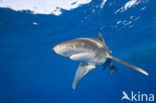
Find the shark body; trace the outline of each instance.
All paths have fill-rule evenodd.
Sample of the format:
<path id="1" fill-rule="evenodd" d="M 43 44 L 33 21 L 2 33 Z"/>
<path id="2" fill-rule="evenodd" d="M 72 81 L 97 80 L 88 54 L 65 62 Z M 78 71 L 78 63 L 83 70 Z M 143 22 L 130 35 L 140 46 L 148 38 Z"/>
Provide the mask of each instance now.
<path id="1" fill-rule="evenodd" d="M 129 64 L 116 58 L 112 56 L 112 53 L 107 46 L 101 34 L 99 33 L 98 39 L 90 38 L 80 38 L 68 41 L 55 46 L 53 49 L 55 52 L 56 53 L 60 55 L 71 59 L 72 60 L 80 62 L 80 64 L 75 75 L 75 76 L 72 87 L 75 89 L 80 80 L 89 72 L 95 69 L 96 67 L 96 65 L 103 65 L 106 61 L 107 58 L 118 62 L 123 64 L 140 72 L 146 75 L 148 75 L 148 73 L 140 68 L 137 67 Z M 115 69 L 112 68 L 112 60 L 111 62 L 109 68 L 111 72 Z"/>

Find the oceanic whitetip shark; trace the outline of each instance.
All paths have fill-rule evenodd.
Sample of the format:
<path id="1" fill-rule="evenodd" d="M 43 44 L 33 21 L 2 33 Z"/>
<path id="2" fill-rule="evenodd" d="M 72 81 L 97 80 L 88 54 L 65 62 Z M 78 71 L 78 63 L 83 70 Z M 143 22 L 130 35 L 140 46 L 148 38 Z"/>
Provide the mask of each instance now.
<path id="1" fill-rule="evenodd" d="M 127 63 L 112 56 L 112 53 L 107 46 L 100 32 L 97 39 L 91 38 L 79 38 L 65 42 L 55 46 L 53 49 L 56 53 L 65 57 L 67 57 L 71 59 L 72 60 L 80 62 L 80 64 L 75 75 L 75 76 L 72 87 L 75 89 L 79 81 L 89 72 L 95 69 L 96 67 L 96 65 L 103 65 L 106 61 L 107 58 L 111 60 L 111 62 L 109 68 L 111 72 L 115 69 L 113 68 L 112 64 L 112 61 L 116 61 L 127 66 L 140 72 L 148 76 L 149 74 L 145 71 L 140 68 L 137 67 L 133 65 Z"/>

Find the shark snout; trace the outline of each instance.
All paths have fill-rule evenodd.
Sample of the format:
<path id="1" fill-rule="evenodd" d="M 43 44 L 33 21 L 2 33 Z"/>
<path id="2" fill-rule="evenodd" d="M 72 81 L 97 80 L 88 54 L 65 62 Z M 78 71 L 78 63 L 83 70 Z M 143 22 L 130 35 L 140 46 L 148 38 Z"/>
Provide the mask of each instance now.
<path id="1" fill-rule="evenodd" d="M 71 51 L 71 47 L 69 45 L 65 44 L 61 43 L 63 44 L 56 45 L 53 49 L 54 52 L 60 55 L 65 56 L 67 53 Z"/>
<path id="2" fill-rule="evenodd" d="M 63 51 L 63 46 L 57 45 L 53 48 L 53 51 L 58 54 L 61 54 L 61 51 Z"/>

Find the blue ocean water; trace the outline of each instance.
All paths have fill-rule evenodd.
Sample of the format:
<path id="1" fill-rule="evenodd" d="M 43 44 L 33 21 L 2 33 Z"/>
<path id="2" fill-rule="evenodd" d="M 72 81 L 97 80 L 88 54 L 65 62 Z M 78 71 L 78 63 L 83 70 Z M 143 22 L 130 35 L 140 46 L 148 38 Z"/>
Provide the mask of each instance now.
<path id="1" fill-rule="evenodd" d="M 151 0 L 135 6 L 123 12 L 115 14 L 113 13 L 125 4 L 129 0 L 121 1 L 108 0 L 103 8 L 96 8 L 100 4 L 102 0 L 97 1 L 93 0 L 92 2 L 70 11 L 63 11 L 63 14 L 59 16 L 51 15 L 41 15 L 37 14 L 35 15 L 27 11 L 15 11 L 5 8 L 0 8 L 0 103 L 118 103 L 122 102 L 127 103 L 130 101 L 121 101 L 122 91 L 129 93 L 133 91 L 137 93 L 139 91 L 142 93 L 156 93 L 156 68 L 155 70 L 156 55 L 156 0 Z M 58 44 L 71 39 L 83 37 L 90 37 L 97 38 L 99 32 L 102 33 L 108 47 L 112 50 L 113 56 L 144 69 L 149 73 L 148 77 L 134 70 L 116 62 L 113 63 L 118 69 L 116 73 L 113 76 L 108 69 L 103 71 L 101 66 L 99 66 L 80 81 L 76 90 L 72 90 L 72 84 L 76 70 L 77 70 L 79 63 L 55 54 L 52 50 L 53 47 Z M 33 22 L 37 22 L 38 24 L 34 26 Z M 128 22 L 132 20 L 132 24 Z"/>

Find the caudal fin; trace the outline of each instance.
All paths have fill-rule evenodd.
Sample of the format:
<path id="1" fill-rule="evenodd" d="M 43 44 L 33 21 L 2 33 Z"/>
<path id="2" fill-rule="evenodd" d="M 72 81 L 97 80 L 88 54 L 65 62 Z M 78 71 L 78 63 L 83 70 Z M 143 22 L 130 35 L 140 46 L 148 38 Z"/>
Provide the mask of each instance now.
<path id="1" fill-rule="evenodd" d="M 123 61 L 111 56 L 106 56 L 109 58 L 118 62 L 127 66 L 140 72 L 146 75 L 147 77 L 149 74 L 147 72 L 140 68 L 133 65 L 127 63 Z"/>

